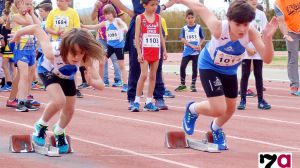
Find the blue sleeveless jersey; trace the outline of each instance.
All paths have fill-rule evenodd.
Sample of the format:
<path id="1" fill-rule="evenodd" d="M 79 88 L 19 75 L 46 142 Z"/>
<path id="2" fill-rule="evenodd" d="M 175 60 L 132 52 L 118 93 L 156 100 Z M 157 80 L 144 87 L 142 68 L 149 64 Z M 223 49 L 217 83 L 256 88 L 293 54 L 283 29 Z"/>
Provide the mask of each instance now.
<path id="1" fill-rule="evenodd" d="M 214 70 L 219 73 L 229 75 L 233 75 L 237 74 L 237 70 L 242 61 L 244 56 L 245 56 L 246 52 L 245 46 L 247 46 L 249 42 L 248 32 L 243 38 L 236 40 L 238 41 L 233 41 L 230 39 L 229 30 L 229 26 L 227 21 L 223 21 L 222 24 L 222 33 L 220 38 L 218 39 L 217 40 L 213 35 L 211 41 L 207 43 L 205 47 L 201 52 L 198 61 L 198 65 L 199 69 L 209 69 Z"/>

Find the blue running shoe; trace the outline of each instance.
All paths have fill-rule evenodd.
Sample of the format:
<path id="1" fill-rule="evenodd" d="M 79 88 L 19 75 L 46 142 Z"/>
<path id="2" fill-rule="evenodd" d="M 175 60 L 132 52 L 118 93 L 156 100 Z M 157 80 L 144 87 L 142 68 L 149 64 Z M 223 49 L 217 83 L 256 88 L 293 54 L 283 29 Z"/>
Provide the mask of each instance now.
<path id="1" fill-rule="evenodd" d="M 40 146 L 44 146 L 45 144 L 46 132 L 48 128 L 48 126 L 44 126 L 40 124 L 36 123 L 35 123 L 34 127 L 34 131 L 32 135 L 32 139 L 35 144 Z"/>
<path id="2" fill-rule="evenodd" d="M 127 92 L 128 90 L 128 85 L 127 84 L 123 84 L 121 91 L 122 92 Z"/>
<path id="3" fill-rule="evenodd" d="M 239 105 L 238 105 L 237 109 L 240 110 L 245 110 L 246 108 L 246 99 L 242 98 Z"/>
<path id="4" fill-rule="evenodd" d="M 59 153 L 62 154 L 68 153 L 69 149 L 69 145 L 65 135 L 65 133 L 63 133 L 59 135 L 56 135 L 54 132 L 55 143 L 56 141 L 56 147 L 60 148 L 59 149 Z"/>
<path id="5" fill-rule="evenodd" d="M 155 106 L 159 108 L 159 110 L 168 110 L 168 107 L 165 103 L 164 99 L 156 99 Z"/>
<path id="6" fill-rule="evenodd" d="M 120 80 L 116 81 L 112 84 L 112 87 L 122 87 L 123 85 L 122 81 Z"/>
<path id="7" fill-rule="evenodd" d="M 263 99 L 259 101 L 258 104 L 258 108 L 263 110 L 267 110 L 271 109 L 271 105 L 270 105 Z"/>
<path id="8" fill-rule="evenodd" d="M 154 105 L 155 104 L 151 102 L 147 104 L 146 103 L 144 107 L 144 111 L 148 111 L 155 112 L 159 111 L 159 108 L 158 107 Z"/>
<path id="9" fill-rule="evenodd" d="M 198 115 L 196 114 L 192 114 L 189 109 L 190 105 L 194 103 L 195 102 L 188 102 L 186 106 L 185 114 L 183 120 L 183 127 L 186 134 L 191 135 L 193 134 L 195 125 L 195 122 L 198 117 Z"/>
<path id="10" fill-rule="evenodd" d="M 134 102 L 135 101 L 129 100 L 129 103 L 128 110 L 131 110 L 133 106 Z"/>
<path id="11" fill-rule="evenodd" d="M 140 104 L 136 102 L 134 102 L 131 108 L 131 112 L 139 112 L 139 110 Z"/>
<path id="12" fill-rule="evenodd" d="M 11 91 L 11 86 L 10 86 L 6 84 L 4 86 L 0 88 L 0 92 L 7 92 Z"/>
<path id="13" fill-rule="evenodd" d="M 218 145 L 218 149 L 221 150 L 226 150 L 228 149 L 226 141 L 226 138 L 224 132 L 223 133 L 222 128 L 219 129 L 215 131 L 212 128 L 212 122 L 211 124 L 211 129 L 213 137 L 213 143 Z"/>
<path id="14" fill-rule="evenodd" d="M 175 98 L 175 95 L 173 94 L 172 93 L 170 90 L 165 89 L 163 97 L 166 98 Z"/>

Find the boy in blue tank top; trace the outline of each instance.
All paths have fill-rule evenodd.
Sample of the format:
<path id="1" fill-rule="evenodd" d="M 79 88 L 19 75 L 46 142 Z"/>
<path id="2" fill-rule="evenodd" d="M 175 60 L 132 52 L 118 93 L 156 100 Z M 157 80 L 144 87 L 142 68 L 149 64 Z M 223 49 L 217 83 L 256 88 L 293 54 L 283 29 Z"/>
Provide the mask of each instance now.
<path id="1" fill-rule="evenodd" d="M 228 149 L 227 143 L 225 137 L 222 127 L 226 124 L 235 112 L 237 96 L 238 96 L 237 68 L 241 63 L 247 49 L 245 49 L 249 42 L 252 42 L 257 51 L 262 56 L 264 63 L 271 63 L 274 53 L 272 38 L 277 29 L 278 25 L 276 18 L 273 18 L 267 25 L 262 37 L 254 28 L 249 26 L 251 21 L 255 18 L 255 10 L 244 0 L 236 0 L 231 3 L 227 12 L 227 20 L 223 21 L 218 20 L 217 17 L 202 4 L 197 1 L 185 0 L 172 0 L 173 2 L 182 3 L 198 14 L 207 26 L 210 31 L 212 36 L 210 41 L 201 52 L 199 57 L 198 64 L 200 75 L 200 79 L 208 100 L 197 103 L 193 102 L 188 102 L 186 108 L 183 120 L 183 127 L 186 133 L 190 135 L 193 134 L 196 120 L 199 114 L 208 116 L 215 117 L 210 126 L 213 136 L 213 143 L 218 145 L 219 150 L 224 150 Z"/>
<path id="2" fill-rule="evenodd" d="M 189 9 L 189 10 L 186 11 L 186 17 L 185 17 L 187 24 L 181 29 L 180 38 L 181 40 L 184 44 L 183 56 L 181 61 L 180 70 L 180 78 L 181 84 L 174 90 L 178 92 L 181 91 L 185 91 L 187 88 L 185 84 L 186 70 L 187 64 L 188 66 L 189 61 L 192 61 L 192 79 L 191 86 L 190 88 L 191 92 L 197 92 L 196 87 L 195 85 L 197 77 L 197 66 L 198 56 L 200 52 L 202 43 L 203 43 L 204 35 L 202 29 L 200 25 L 195 23 L 195 19 L 193 11 Z"/>

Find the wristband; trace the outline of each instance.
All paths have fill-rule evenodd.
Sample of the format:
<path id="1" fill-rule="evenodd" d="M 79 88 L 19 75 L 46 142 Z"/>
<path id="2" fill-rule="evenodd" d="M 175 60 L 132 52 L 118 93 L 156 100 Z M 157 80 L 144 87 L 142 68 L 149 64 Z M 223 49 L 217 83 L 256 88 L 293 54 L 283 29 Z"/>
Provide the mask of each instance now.
<path id="1" fill-rule="evenodd" d="M 166 10 L 167 9 L 166 5 L 162 4 L 164 5 L 161 5 L 162 10 Z"/>

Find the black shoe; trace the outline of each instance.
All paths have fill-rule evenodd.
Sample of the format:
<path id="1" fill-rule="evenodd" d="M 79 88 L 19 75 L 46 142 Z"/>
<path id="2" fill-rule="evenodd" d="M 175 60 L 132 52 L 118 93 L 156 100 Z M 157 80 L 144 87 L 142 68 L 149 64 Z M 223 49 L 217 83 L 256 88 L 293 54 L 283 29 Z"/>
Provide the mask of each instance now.
<path id="1" fill-rule="evenodd" d="M 190 90 L 192 92 L 197 92 L 196 86 L 195 85 L 191 85 Z"/>
<path id="2" fill-rule="evenodd" d="M 83 98 L 83 95 L 77 88 L 76 93 L 76 97 L 79 98 Z"/>
<path id="3" fill-rule="evenodd" d="M 33 103 L 33 101 L 29 100 L 28 99 L 25 103 L 26 108 L 30 111 L 35 111 L 39 110 L 39 107 L 38 106 L 34 106 Z"/>
<path id="4" fill-rule="evenodd" d="M 29 111 L 27 107 L 26 107 L 24 102 L 23 101 L 19 101 L 21 102 L 18 102 L 17 106 L 16 111 L 21 112 L 28 112 Z"/>

